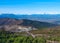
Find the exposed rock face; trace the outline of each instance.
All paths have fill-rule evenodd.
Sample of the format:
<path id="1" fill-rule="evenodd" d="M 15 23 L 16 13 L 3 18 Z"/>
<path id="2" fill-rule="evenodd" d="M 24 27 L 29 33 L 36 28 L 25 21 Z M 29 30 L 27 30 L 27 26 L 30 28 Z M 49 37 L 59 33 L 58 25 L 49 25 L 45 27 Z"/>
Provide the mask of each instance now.
<path id="1" fill-rule="evenodd" d="M 19 32 L 26 31 L 35 30 L 37 29 L 29 26 L 27 27 L 28 26 L 24 26 L 14 25 L 13 26 L 7 25 L 3 25 L 5 26 L 0 26 L 0 29 L 3 30 L 13 32 Z"/>

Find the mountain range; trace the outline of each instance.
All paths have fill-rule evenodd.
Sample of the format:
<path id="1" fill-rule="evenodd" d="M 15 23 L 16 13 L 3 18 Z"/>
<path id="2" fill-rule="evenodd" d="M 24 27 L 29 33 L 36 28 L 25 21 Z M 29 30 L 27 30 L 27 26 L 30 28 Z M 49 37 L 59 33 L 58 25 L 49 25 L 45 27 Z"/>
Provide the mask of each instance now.
<path id="1" fill-rule="evenodd" d="M 38 21 L 51 23 L 55 24 L 59 24 L 60 26 L 60 21 L 59 23 L 60 19 L 60 14 L 33 14 L 29 15 L 25 14 L 27 15 L 21 14 L 0 14 L 0 18 L 8 18 L 21 19 L 25 19 Z"/>
<path id="2" fill-rule="evenodd" d="M 38 29 L 46 28 L 58 26 L 60 22 L 58 22 L 60 17 L 60 15 L 20 15 L 8 14 L 3 14 L 1 15 L 0 16 L 0 29 L 2 27 L 3 28 L 7 27 L 10 28 L 13 26 L 13 27 L 18 26 L 16 27 L 20 26 L 27 27 L 32 27 Z M 9 26 L 10 26 L 11 27 L 9 27 Z"/>
<path id="3" fill-rule="evenodd" d="M 53 14 L 55 15 L 51 14 L 33 14 L 29 15 L 25 14 L 27 15 L 21 14 L 2 14 L 1 13 L 0 18 L 12 18 L 19 19 L 23 19 L 34 20 L 39 21 L 52 23 L 58 21 L 60 21 L 60 20 L 59 17 L 60 19 L 60 14 Z"/>
<path id="4" fill-rule="evenodd" d="M 9 25 L 16 25 L 25 26 L 29 26 L 37 28 L 41 28 L 46 27 L 56 26 L 57 25 L 45 22 L 42 22 L 33 20 L 23 19 L 18 19 L 6 18 L 0 18 L 0 26 Z"/>

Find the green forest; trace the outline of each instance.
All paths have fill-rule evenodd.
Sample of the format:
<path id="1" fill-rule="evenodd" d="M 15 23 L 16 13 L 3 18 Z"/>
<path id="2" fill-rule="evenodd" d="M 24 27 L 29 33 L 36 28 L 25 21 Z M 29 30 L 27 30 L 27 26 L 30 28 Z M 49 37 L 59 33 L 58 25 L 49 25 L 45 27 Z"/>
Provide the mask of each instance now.
<path id="1" fill-rule="evenodd" d="M 60 42 L 60 35 L 59 34 L 60 31 L 59 32 L 56 30 L 56 31 L 55 30 L 53 32 L 50 31 L 50 32 L 39 30 L 38 31 L 32 31 L 35 34 L 36 33 L 37 34 L 37 32 L 38 32 L 38 33 L 41 34 L 41 31 L 42 31 L 42 34 L 46 34 L 46 36 L 37 36 L 34 38 L 32 36 L 29 35 L 26 35 L 26 33 L 25 32 L 19 33 L 19 32 L 15 32 L 14 34 L 13 32 L 0 31 L 0 43 L 48 43 L 49 42 L 52 41 L 51 43 L 54 41 L 57 42 L 57 43 Z M 47 36 L 50 35 L 50 37 Z M 47 32 L 47 33 L 44 32 Z M 54 32 L 55 31 L 55 32 Z M 39 32 L 40 32 L 40 33 Z M 24 34 L 23 33 L 24 33 Z M 23 35 L 22 35 L 23 34 Z"/>
<path id="2" fill-rule="evenodd" d="M 31 36 L 27 36 L 17 35 L 17 33 L 4 32 L 0 32 L 0 43 L 46 43 L 46 40 L 42 37 L 38 37 L 34 38 Z"/>

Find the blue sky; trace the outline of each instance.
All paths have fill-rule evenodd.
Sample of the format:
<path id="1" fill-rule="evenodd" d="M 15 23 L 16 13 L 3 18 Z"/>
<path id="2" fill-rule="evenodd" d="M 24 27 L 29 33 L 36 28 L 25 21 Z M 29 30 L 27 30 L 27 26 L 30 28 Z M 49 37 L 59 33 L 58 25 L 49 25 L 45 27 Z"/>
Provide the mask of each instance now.
<path id="1" fill-rule="evenodd" d="M 0 13 L 8 13 L 21 14 L 45 14 L 43 13 L 50 14 L 60 14 L 60 1 L 58 0 L 0 0 Z"/>

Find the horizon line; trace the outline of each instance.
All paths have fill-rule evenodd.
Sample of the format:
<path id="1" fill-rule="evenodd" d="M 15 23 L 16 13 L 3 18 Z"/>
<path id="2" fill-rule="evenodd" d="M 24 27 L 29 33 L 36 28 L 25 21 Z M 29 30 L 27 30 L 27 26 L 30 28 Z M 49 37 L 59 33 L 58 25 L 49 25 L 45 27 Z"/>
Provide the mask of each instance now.
<path id="1" fill-rule="evenodd" d="M 1 13 L 0 15 L 4 14 L 8 14 L 19 15 L 60 15 L 60 14 L 40 14 L 42 13 L 38 14 L 26 14 L 22 13 L 24 14 L 20 14 L 8 13 Z"/>
<path id="2" fill-rule="evenodd" d="M 19 14 L 25 15 L 27 15 L 38 14 L 38 13 L 34 13 L 30 14 L 26 13 L 21 13 Z M 0 13 L 0 15 L 3 14 L 17 14 L 19 13 Z M 43 13 L 39 13 L 39 14 L 44 15 L 42 14 L 46 15 L 48 15 L 46 14 L 52 15 L 51 13 L 49 14 L 50 13 L 44 14 L 46 13 L 41 14 Z M 60 13 L 55 13 L 58 14 L 60 14 Z M 54 15 L 56 14 L 53 14 L 53 16 Z"/>

